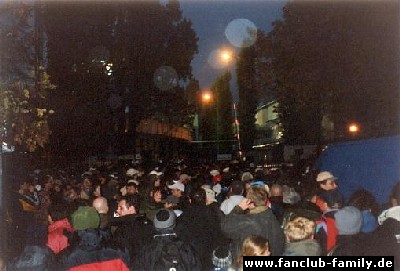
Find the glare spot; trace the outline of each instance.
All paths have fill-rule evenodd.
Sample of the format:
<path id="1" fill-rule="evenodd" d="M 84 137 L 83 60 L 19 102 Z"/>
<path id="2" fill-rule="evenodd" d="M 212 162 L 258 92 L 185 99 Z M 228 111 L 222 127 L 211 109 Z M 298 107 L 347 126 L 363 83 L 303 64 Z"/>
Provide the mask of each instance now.
<path id="1" fill-rule="evenodd" d="M 231 21 L 226 28 L 225 33 L 226 37 L 233 46 L 238 47 L 248 47 L 252 45 L 256 42 L 257 36 L 257 28 L 254 23 L 247 19 L 236 19 Z"/>
<path id="2" fill-rule="evenodd" d="M 163 91 L 166 91 L 171 89 L 177 86 L 178 84 L 178 75 L 174 68 L 173 68 L 169 66 L 162 66 L 156 70 L 153 77 L 154 83 L 157 88 Z"/>
<path id="3" fill-rule="evenodd" d="M 222 49 L 216 49 L 218 50 L 213 50 L 210 54 L 208 58 L 208 62 L 211 67 L 215 69 L 222 69 L 228 67 L 231 63 L 228 61 L 223 61 L 225 60 L 221 57 L 223 54 L 224 50 Z"/>

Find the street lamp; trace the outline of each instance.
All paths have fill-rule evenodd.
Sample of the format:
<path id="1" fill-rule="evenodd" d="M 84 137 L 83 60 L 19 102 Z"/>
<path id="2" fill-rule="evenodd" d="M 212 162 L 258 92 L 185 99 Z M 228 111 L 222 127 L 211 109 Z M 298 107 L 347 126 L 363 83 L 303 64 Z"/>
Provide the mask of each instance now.
<path id="1" fill-rule="evenodd" d="M 227 50 L 222 50 L 220 56 L 222 61 L 226 63 L 230 63 L 233 59 L 234 57 L 232 52 Z"/>
<path id="2" fill-rule="evenodd" d="M 242 153 L 241 151 L 240 136 L 239 123 L 237 111 L 237 104 L 235 103 L 233 104 L 234 120 L 234 124 L 235 130 L 236 136 L 235 134 L 237 145 L 237 149 L 239 157 L 241 157 Z M 238 59 L 235 55 L 233 50 L 229 49 L 222 49 L 220 52 L 220 57 L 221 61 L 225 63 L 227 66 L 231 63 L 232 63 Z"/>
<path id="3" fill-rule="evenodd" d="M 359 132 L 360 128 L 358 124 L 356 123 L 351 123 L 350 125 L 349 123 L 348 130 L 351 134 L 355 134 Z"/>
<path id="4" fill-rule="evenodd" d="M 201 95 L 202 102 L 205 104 L 210 104 L 212 99 L 212 93 L 209 91 L 203 91 Z"/>
<path id="5" fill-rule="evenodd" d="M 219 154 L 220 149 L 219 142 L 220 144 L 219 135 L 219 106 L 217 97 L 217 93 L 207 90 L 205 90 L 201 92 L 201 100 L 203 105 L 210 105 L 213 100 L 216 110 L 216 139 L 215 141 L 217 145 L 217 154 Z"/>
<path id="6" fill-rule="evenodd" d="M 360 130 L 360 125 L 357 123 L 350 123 L 347 128 L 349 133 L 353 139 L 359 134 Z"/>

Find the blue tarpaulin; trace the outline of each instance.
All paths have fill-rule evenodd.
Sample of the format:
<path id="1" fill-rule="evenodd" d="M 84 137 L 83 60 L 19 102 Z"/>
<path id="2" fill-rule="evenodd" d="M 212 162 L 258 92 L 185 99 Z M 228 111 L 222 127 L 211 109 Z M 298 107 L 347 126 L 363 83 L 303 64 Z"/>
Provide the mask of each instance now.
<path id="1" fill-rule="evenodd" d="M 316 168 L 320 171 L 330 171 L 334 176 L 338 177 L 339 189 L 347 200 L 357 190 L 363 188 L 374 194 L 378 202 L 383 204 L 388 202 L 392 188 L 400 179 L 400 136 L 387 137 L 356 141 L 342 142 L 329 145 L 327 149 L 321 153 L 316 162 Z"/>

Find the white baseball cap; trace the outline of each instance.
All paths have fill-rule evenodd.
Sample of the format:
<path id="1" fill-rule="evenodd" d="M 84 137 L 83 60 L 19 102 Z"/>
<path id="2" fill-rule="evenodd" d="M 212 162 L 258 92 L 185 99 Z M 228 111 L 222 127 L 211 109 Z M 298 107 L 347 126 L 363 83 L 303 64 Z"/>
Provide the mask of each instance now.
<path id="1" fill-rule="evenodd" d="M 126 175 L 131 176 L 137 175 L 139 172 L 139 171 L 133 168 L 131 168 L 127 170 Z"/>
<path id="2" fill-rule="evenodd" d="M 154 175 L 160 176 L 164 173 L 160 172 L 156 171 L 157 170 L 153 170 L 148 174 L 151 175 L 153 174 Z"/>
<path id="3" fill-rule="evenodd" d="M 328 171 L 324 171 L 319 173 L 316 179 L 317 182 L 320 182 L 331 179 L 336 180 L 338 179 Z"/>
<path id="4" fill-rule="evenodd" d="M 176 182 L 172 185 L 169 185 L 168 188 L 171 189 L 177 189 L 183 192 L 184 192 L 185 188 L 184 184 L 180 182 Z"/>

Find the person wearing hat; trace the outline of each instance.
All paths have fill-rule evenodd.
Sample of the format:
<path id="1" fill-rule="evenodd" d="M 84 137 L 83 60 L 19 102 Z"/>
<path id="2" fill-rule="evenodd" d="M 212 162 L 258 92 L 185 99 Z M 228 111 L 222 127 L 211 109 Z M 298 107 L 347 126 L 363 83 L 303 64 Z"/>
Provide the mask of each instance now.
<path id="1" fill-rule="evenodd" d="M 316 180 L 321 190 L 324 191 L 334 190 L 337 189 L 338 185 L 337 184 L 337 177 L 334 176 L 331 172 L 327 171 L 321 171 L 317 176 Z"/>
<path id="2" fill-rule="evenodd" d="M 94 207 L 86 206 L 80 206 L 71 216 L 71 224 L 76 231 L 74 237 L 70 240 L 76 240 L 59 254 L 59 266 L 53 270 L 110 270 L 127 271 L 131 268 L 129 255 L 124 250 L 110 246 L 105 241 L 104 233 L 99 228 L 100 218 L 98 213 Z"/>
<path id="3" fill-rule="evenodd" d="M 185 192 L 185 185 L 179 181 L 173 181 L 173 183 L 174 184 L 166 186 L 170 189 L 172 195 L 178 198 L 179 200 L 179 208 L 183 211 L 190 205 L 190 201 Z"/>
<path id="4" fill-rule="evenodd" d="M 181 240 L 175 231 L 176 221 L 177 218 L 175 214 L 172 210 L 164 208 L 158 211 L 154 217 L 153 222 L 155 233 L 151 241 L 142 248 L 139 253 L 136 261 L 134 265 L 135 270 L 153 271 L 164 270 L 202 270 L 201 262 L 193 248 L 193 247 Z"/>
<path id="5" fill-rule="evenodd" d="M 233 261 L 232 254 L 230 250 L 230 246 L 228 245 L 222 245 L 224 246 L 220 246 L 215 249 L 214 250 L 212 256 L 212 260 L 214 268 L 211 270 L 218 271 L 223 271 L 234 270 L 233 267 Z"/>

